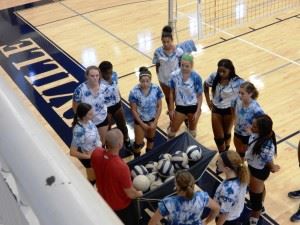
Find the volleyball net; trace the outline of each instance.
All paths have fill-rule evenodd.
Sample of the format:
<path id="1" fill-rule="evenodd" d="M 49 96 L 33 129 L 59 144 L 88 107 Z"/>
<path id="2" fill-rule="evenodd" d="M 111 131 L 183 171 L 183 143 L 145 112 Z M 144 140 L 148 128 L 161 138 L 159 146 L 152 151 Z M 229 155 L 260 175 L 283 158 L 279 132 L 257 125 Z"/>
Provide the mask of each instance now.
<path id="1" fill-rule="evenodd" d="M 189 36 L 200 39 L 213 35 L 220 31 L 235 27 L 250 22 L 258 21 L 260 19 L 269 17 L 279 12 L 295 8 L 300 6 L 300 0 L 191 0 L 169 0 L 168 22 L 177 32 L 185 30 L 189 32 Z"/>

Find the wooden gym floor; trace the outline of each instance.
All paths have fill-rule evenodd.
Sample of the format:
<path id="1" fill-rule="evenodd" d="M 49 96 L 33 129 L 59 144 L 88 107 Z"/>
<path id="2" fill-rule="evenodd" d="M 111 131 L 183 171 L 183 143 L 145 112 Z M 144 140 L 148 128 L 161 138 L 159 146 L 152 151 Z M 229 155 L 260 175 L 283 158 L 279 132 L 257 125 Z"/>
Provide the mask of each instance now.
<path id="1" fill-rule="evenodd" d="M 297 147 L 300 137 L 300 109 L 299 105 L 300 91 L 300 19 L 299 8 L 292 8 L 273 15 L 245 24 L 240 25 L 230 29 L 220 30 L 214 35 L 196 42 L 199 50 L 195 55 L 195 70 L 199 72 L 204 80 L 211 72 L 215 71 L 218 60 L 222 58 L 230 58 L 234 63 L 238 74 L 245 79 L 254 82 L 259 89 L 260 93 L 258 100 L 265 112 L 271 116 L 274 122 L 274 128 L 279 142 L 276 162 L 280 164 L 282 171 L 271 175 L 266 184 L 267 188 L 267 195 L 265 206 L 267 212 L 277 223 L 285 225 L 291 224 L 288 219 L 296 210 L 300 201 L 292 200 L 286 196 L 289 191 L 300 189 L 300 172 L 297 160 Z M 163 0 L 120 0 L 104 1 L 88 0 L 84 1 L 76 0 L 65 0 L 52 2 L 35 7 L 14 11 L 16 15 L 71 57 L 85 67 L 92 64 L 96 65 L 103 60 L 110 60 L 119 75 L 119 85 L 123 99 L 127 100 L 130 89 L 138 82 L 135 72 L 141 66 L 151 66 L 153 53 L 156 48 L 161 46 L 160 37 L 161 28 L 167 23 L 168 7 L 167 1 Z M 178 12 L 177 33 L 179 42 L 189 39 L 196 39 L 195 17 L 196 7 L 193 2 L 186 0 L 178 0 Z M 216 149 L 213 139 L 210 120 L 210 113 L 204 99 L 201 117 L 199 121 L 197 141 L 211 149 Z M 11 7 L 25 4 L 26 0 L 18 0 L 12 1 L 0 0 L 0 10 Z M 51 127 L 53 125 L 36 113 L 67 153 L 68 149 Z M 166 104 L 159 122 L 159 128 L 165 131 L 169 123 L 166 113 Z M 158 83 L 152 66 L 153 82 Z M 8 72 L 0 68 L 1 74 L 5 76 Z M 65 123 L 70 124 L 71 118 L 64 118 Z M 34 106 L 30 108 L 37 112 Z M 6 43 L 0 42 L 0 46 Z"/>

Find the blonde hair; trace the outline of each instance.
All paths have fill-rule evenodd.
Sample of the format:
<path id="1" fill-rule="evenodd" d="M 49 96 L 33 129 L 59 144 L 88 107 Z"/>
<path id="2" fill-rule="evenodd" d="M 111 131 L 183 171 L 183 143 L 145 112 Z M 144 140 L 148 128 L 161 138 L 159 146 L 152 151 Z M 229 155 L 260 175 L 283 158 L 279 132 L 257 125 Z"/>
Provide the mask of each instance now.
<path id="1" fill-rule="evenodd" d="M 259 95 L 259 93 L 257 89 L 254 85 L 253 83 L 247 81 L 243 83 L 242 83 L 240 87 L 240 88 L 244 88 L 245 90 L 248 94 L 252 94 L 251 98 L 253 99 L 257 99 Z"/>
<path id="2" fill-rule="evenodd" d="M 181 191 L 185 193 L 185 197 L 190 200 L 193 198 L 194 194 L 194 190 L 195 180 L 192 174 L 189 172 L 185 170 L 180 170 L 182 171 L 178 171 L 175 176 L 176 183 L 178 187 L 178 190 L 176 191 Z"/>
<path id="3" fill-rule="evenodd" d="M 229 151 L 224 152 L 220 155 L 223 161 L 224 165 L 224 166 L 228 167 L 235 172 L 238 178 L 242 184 L 248 184 L 249 182 L 249 173 L 248 169 L 238 153 L 234 151 L 229 150 Z M 225 162 L 228 160 L 230 162 Z M 224 160 L 225 159 L 227 160 Z M 228 165 L 229 164 L 231 165 Z"/>
<path id="4" fill-rule="evenodd" d="M 98 67 L 96 66 L 92 66 L 94 65 L 87 67 L 85 72 L 85 76 L 88 76 L 91 70 L 97 70 L 100 74 L 100 71 Z"/>

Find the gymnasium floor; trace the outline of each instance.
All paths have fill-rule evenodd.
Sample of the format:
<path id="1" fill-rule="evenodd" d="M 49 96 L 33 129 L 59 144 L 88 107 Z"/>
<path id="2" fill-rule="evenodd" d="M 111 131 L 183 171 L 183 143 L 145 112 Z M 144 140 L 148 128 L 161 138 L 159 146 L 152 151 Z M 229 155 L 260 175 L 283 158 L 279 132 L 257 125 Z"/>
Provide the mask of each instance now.
<path id="1" fill-rule="evenodd" d="M 119 85 L 125 106 L 130 88 L 138 82 L 135 71 L 142 65 L 151 66 L 153 51 L 160 46 L 160 30 L 167 23 L 168 5 L 166 0 L 148 0 L 143 1 L 125 0 L 98 1 L 94 0 L 34 1 L 16 0 L 12 1 L 0 0 L 0 75 L 11 81 L 12 86 L 61 146 L 62 150 L 67 153 L 71 135 L 69 126 L 72 118 L 71 108 L 71 97 L 75 87 L 84 80 L 83 68 L 89 65 L 98 63 L 103 60 L 110 60 L 119 75 Z M 300 18 L 299 7 L 295 7 L 255 21 L 224 30 L 218 30 L 215 35 L 197 41 L 195 27 L 195 5 L 193 1 L 182 0 L 178 2 L 178 13 L 177 32 L 179 42 L 189 39 L 195 39 L 199 50 L 195 55 L 195 70 L 199 72 L 204 80 L 216 67 L 217 61 L 222 58 L 231 58 L 240 76 L 255 83 L 260 91 L 259 101 L 265 111 L 273 118 L 275 131 L 278 139 L 278 156 L 275 161 L 281 165 L 281 171 L 270 176 L 267 182 L 267 195 L 265 206 L 268 215 L 279 224 L 290 225 L 289 218 L 296 210 L 300 202 L 287 198 L 287 192 L 300 188 L 300 173 L 296 155 L 298 142 L 300 138 L 300 109 L 299 105 L 300 93 Z M 210 122 L 210 115 L 204 99 L 198 130 L 197 140 L 209 149 L 215 149 Z M 165 105 L 159 123 L 160 133 L 162 137 L 168 124 Z M 214 170 L 214 162 L 209 166 Z M 157 82 L 155 75 L 152 82 Z"/>

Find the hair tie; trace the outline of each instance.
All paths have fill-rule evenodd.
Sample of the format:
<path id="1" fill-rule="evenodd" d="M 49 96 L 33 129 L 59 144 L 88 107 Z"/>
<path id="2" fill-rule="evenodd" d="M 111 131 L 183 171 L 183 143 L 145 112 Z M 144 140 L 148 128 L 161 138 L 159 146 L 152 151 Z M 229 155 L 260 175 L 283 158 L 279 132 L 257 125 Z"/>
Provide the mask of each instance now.
<path id="1" fill-rule="evenodd" d="M 245 165 L 242 163 L 238 166 L 243 167 Z"/>

